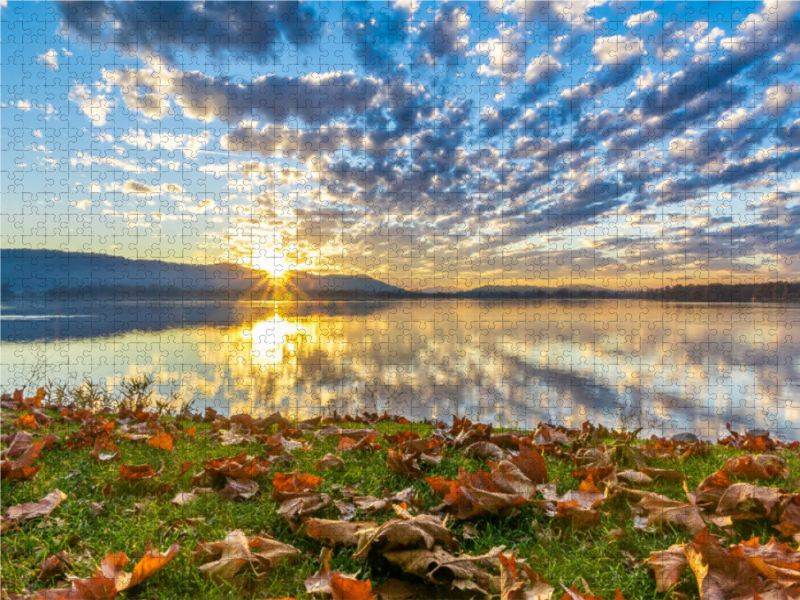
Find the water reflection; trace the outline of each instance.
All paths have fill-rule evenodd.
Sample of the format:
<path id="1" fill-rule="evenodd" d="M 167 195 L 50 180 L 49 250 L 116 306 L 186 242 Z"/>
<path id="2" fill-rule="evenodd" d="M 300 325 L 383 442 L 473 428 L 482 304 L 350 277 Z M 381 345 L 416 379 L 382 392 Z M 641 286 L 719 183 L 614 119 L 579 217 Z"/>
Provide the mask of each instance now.
<path id="1" fill-rule="evenodd" d="M 197 398 L 197 407 L 211 406 L 221 411 L 263 413 L 278 410 L 302 417 L 322 412 L 384 411 L 420 418 L 449 418 L 453 413 L 504 425 L 533 426 L 542 420 L 574 426 L 589 417 L 613 425 L 641 426 L 664 435 L 689 430 L 712 439 L 722 432 L 726 421 L 743 428 L 764 427 L 793 440 L 799 438 L 800 403 L 795 362 L 800 350 L 795 334 L 800 321 L 800 308 L 789 305 L 668 305 L 643 301 L 458 301 L 254 304 L 184 303 L 89 306 L 2 322 L 4 382 L 19 381 L 33 362 L 45 363 L 51 376 L 76 382 L 87 377 L 114 385 L 123 377 L 145 371 L 159 375 L 159 393 L 179 392 L 184 398 Z M 59 315 L 84 314 L 94 314 L 77 335 L 70 327 L 41 326 Z"/>

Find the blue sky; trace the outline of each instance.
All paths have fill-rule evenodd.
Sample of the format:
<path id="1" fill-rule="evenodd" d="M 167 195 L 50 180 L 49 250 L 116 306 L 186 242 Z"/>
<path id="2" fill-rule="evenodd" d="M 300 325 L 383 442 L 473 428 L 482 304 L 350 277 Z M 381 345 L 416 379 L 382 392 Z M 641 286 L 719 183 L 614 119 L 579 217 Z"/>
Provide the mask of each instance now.
<path id="1" fill-rule="evenodd" d="M 588 284 L 617 287 L 798 277 L 800 247 L 798 112 L 799 5 L 790 3 L 580 3 L 517 1 L 504 2 L 242 3 L 9 3 L 2 8 L 2 247 L 67 249 L 190 262 L 234 261 L 280 273 L 289 269 L 368 274 L 405 288 L 465 288 L 488 284 Z"/>

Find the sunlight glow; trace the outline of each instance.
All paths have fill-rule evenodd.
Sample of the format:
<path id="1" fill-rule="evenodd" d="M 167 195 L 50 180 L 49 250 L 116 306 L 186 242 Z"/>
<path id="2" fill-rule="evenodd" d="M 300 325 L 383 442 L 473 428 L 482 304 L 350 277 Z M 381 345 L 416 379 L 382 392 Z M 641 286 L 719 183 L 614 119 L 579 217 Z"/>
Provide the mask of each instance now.
<path id="1" fill-rule="evenodd" d="M 283 280 L 290 269 L 283 252 L 278 247 L 271 250 L 263 249 L 259 251 L 254 251 L 252 257 L 252 264 L 253 268 L 264 271 L 270 274 L 272 278 L 279 281 Z"/>

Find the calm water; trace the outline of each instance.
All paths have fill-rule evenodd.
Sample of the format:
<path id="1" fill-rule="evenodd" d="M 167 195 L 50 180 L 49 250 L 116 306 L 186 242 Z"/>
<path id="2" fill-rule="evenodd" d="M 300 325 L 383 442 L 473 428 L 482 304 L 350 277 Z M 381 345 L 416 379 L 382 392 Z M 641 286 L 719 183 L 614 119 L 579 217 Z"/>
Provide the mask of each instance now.
<path id="1" fill-rule="evenodd" d="M 164 396 L 177 391 L 184 399 L 195 398 L 197 409 L 209 406 L 226 413 L 279 411 L 300 417 L 322 412 L 387 411 L 414 418 L 446 418 L 456 414 L 508 426 L 532 427 L 542 420 L 574 426 L 589 418 L 611 425 L 644 426 L 649 433 L 670 434 L 689 430 L 711 439 L 723 433 L 726 420 L 739 429 L 763 427 L 787 439 L 800 439 L 800 306 L 671 304 L 643 301 L 435 301 L 243 304 L 206 302 L 52 303 L 4 304 L 1 318 L 3 389 L 27 382 L 36 364 L 53 380 L 78 383 L 88 378 L 112 388 L 124 377 L 144 372 L 158 375 L 158 393 Z"/>

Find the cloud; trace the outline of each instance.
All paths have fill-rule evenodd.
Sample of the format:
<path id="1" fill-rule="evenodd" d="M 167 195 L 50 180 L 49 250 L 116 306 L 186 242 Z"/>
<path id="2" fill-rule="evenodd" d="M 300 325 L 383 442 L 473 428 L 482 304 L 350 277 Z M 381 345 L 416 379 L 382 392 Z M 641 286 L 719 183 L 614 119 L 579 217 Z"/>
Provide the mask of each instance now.
<path id="1" fill-rule="evenodd" d="M 44 65 L 48 68 L 55 70 L 59 70 L 58 53 L 54 49 L 50 49 L 45 53 L 38 56 L 38 62 Z"/>
<path id="2" fill-rule="evenodd" d="M 68 96 L 69 100 L 76 104 L 78 107 L 91 122 L 95 126 L 102 126 L 106 125 L 108 116 L 112 109 L 111 102 L 106 94 L 95 94 L 89 88 L 82 84 L 76 83 L 71 89 Z"/>
<path id="3" fill-rule="evenodd" d="M 651 10 L 643 13 L 634 14 L 625 20 L 625 26 L 631 29 L 638 27 L 643 24 L 648 24 L 656 22 L 658 18 L 658 14 L 655 11 Z"/>
<path id="4" fill-rule="evenodd" d="M 126 180 L 122 186 L 121 191 L 124 193 L 139 195 L 168 194 L 182 194 L 186 191 L 179 184 L 171 183 L 163 183 L 156 186 L 152 186 L 133 180 Z"/>
<path id="5" fill-rule="evenodd" d="M 140 55 L 146 50 L 173 61 L 178 58 L 177 50 L 190 51 L 200 47 L 211 57 L 236 53 L 248 53 L 252 56 L 271 55 L 275 46 L 284 42 L 299 46 L 317 43 L 321 21 L 317 18 L 311 5 L 288 0 L 277 2 L 238 2 L 216 1 L 186 3 L 178 2 L 161 2 L 71 1 L 57 2 L 62 18 L 62 31 L 71 41 L 93 44 L 106 44 L 132 56 Z"/>

